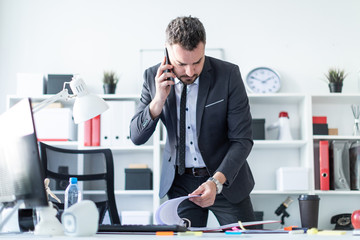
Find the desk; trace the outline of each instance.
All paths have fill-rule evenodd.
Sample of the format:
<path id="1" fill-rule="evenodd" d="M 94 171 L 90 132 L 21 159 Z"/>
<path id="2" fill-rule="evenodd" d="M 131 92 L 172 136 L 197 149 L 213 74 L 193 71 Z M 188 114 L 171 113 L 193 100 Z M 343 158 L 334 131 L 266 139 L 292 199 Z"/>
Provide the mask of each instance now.
<path id="1" fill-rule="evenodd" d="M 350 239 L 360 239 L 360 236 L 353 236 L 352 231 L 348 231 L 346 235 L 338 235 L 332 236 L 318 235 L 296 234 L 251 234 L 231 235 L 227 235 L 224 233 L 204 233 L 201 237 L 193 236 L 166 236 L 144 235 L 140 235 L 136 234 L 132 235 L 126 234 L 98 234 L 91 237 L 78 237 L 58 236 L 52 237 L 40 236 L 36 236 L 30 233 L 10 235 L 0 235 L 1 239 L 38 239 L 65 240 L 69 240 L 108 239 L 112 239 L 123 240 L 127 239 L 134 240 L 145 240 L 149 239 L 170 240 L 182 239 L 189 240 L 212 239 L 235 239 L 258 240 L 286 240 L 284 239 L 292 240 L 303 239 L 320 240 L 339 239 L 343 240 Z"/>

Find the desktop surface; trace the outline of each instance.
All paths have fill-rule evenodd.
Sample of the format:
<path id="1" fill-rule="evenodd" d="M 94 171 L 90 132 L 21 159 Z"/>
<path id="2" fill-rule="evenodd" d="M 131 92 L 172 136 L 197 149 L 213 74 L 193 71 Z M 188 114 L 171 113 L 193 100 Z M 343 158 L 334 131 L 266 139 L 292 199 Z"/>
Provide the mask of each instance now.
<path id="1" fill-rule="evenodd" d="M 345 235 L 319 235 L 297 234 L 248 234 L 232 235 L 228 235 L 223 232 L 209 233 L 204 233 L 200 236 L 193 236 L 189 235 L 181 236 L 176 236 L 176 234 L 173 236 L 157 236 L 153 233 L 135 233 L 131 234 L 127 233 L 102 233 L 89 237 L 80 237 L 58 236 L 50 237 L 52 236 L 37 236 L 30 233 L 14 234 L 4 235 L 0 235 L 1 239 L 52 239 L 60 240 L 67 239 L 115 239 L 128 239 L 132 240 L 145 239 L 143 240 L 149 239 L 174 240 L 174 238 L 181 239 L 191 240 L 208 239 L 226 239 L 243 238 L 257 240 L 263 239 L 267 240 L 271 240 L 302 239 L 320 240 L 331 239 L 339 239 L 343 240 L 350 239 L 359 239 L 360 236 L 353 236 L 351 231 L 347 231 Z"/>

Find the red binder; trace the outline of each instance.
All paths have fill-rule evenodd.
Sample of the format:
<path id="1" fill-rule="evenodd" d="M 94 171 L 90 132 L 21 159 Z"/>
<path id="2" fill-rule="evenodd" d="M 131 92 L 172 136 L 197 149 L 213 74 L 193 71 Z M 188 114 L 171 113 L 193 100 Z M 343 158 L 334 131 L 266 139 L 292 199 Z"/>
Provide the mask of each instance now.
<path id="1" fill-rule="evenodd" d="M 84 146 L 91 146 L 92 144 L 92 120 L 90 119 L 84 122 Z"/>
<path id="2" fill-rule="evenodd" d="M 320 178 L 320 190 L 330 190 L 329 163 L 329 145 L 328 141 L 319 141 L 319 158 Z"/>
<path id="3" fill-rule="evenodd" d="M 100 146 L 100 115 L 96 116 L 97 117 L 92 118 L 92 146 Z"/>

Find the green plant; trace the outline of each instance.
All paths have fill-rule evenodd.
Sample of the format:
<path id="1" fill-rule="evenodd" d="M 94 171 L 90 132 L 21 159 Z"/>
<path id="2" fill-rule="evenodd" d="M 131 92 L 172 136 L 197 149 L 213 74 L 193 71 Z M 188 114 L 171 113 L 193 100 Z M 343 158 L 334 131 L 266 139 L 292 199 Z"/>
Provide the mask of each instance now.
<path id="1" fill-rule="evenodd" d="M 344 80 L 347 74 L 346 75 L 344 70 L 342 70 L 334 68 L 330 68 L 327 74 L 325 74 L 326 77 L 329 83 L 343 83 Z"/>
<path id="2" fill-rule="evenodd" d="M 104 71 L 103 78 L 103 83 L 106 84 L 110 84 L 115 85 L 117 84 L 119 79 L 114 71 Z"/>

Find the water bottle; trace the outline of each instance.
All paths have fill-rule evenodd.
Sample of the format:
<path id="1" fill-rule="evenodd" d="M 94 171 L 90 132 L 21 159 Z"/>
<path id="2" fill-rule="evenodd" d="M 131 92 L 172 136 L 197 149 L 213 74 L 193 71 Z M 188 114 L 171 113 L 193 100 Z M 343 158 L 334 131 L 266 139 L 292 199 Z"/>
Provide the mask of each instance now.
<path id="1" fill-rule="evenodd" d="M 66 209 L 78 202 L 81 201 L 82 197 L 82 195 L 77 183 L 78 183 L 77 178 L 73 177 L 72 176 L 69 180 L 69 184 L 65 191 L 65 202 L 64 209 Z"/>

